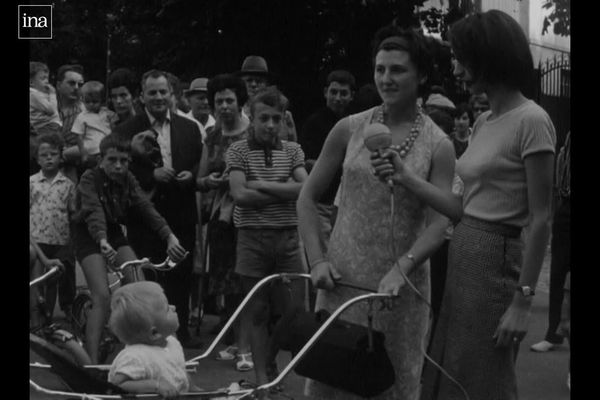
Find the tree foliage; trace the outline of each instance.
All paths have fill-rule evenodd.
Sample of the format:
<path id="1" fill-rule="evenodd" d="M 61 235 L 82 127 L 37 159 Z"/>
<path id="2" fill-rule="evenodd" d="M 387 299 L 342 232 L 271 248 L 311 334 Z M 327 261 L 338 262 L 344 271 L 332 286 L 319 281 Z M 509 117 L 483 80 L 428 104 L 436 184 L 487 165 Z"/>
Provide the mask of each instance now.
<path id="1" fill-rule="evenodd" d="M 255 54 L 265 57 L 271 70 L 279 77 L 278 83 L 291 100 L 295 115 L 311 112 L 322 104 L 322 86 L 326 73 L 335 68 L 344 68 L 353 72 L 360 84 L 372 82 L 372 74 L 370 41 L 378 28 L 395 20 L 400 25 L 419 26 L 419 18 L 415 11 L 425 0 L 248 0 L 244 1 L 220 0 L 56 0 L 54 10 L 54 39 L 50 41 L 31 41 L 30 58 L 47 62 L 52 72 L 67 62 L 79 62 L 84 65 L 87 79 L 104 80 L 106 75 L 107 45 L 110 35 L 110 68 L 129 67 L 139 74 L 151 68 L 159 68 L 172 72 L 188 82 L 197 77 L 237 71 L 246 55 Z"/>
<path id="2" fill-rule="evenodd" d="M 548 0 L 543 4 L 543 8 L 551 11 L 548 15 L 544 17 L 542 32 L 542 34 L 546 34 L 552 25 L 554 34 L 561 36 L 570 36 L 570 0 Z"/>

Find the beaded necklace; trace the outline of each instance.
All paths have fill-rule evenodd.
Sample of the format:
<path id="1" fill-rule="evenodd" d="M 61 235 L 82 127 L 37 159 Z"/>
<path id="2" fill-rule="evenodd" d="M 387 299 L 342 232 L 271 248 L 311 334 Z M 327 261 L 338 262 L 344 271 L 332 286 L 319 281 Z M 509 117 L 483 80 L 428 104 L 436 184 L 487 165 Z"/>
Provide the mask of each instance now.
<path id="1" fill-rule="evenodd" d="M 415 141 L 419 134 L 421 125 L 423 119 L 421 107 L 417 107 L 417 115 L 408 135 L 400 145 L 392 145 L 391 148 L 399 152 L 400 157 L 403 158 L 406 156 L 413 146 Z M 376 118 L 376 122 L 383 124 L 385 124 L 386 110 L 385 104 L 382 104 L 377 112 Z"/>

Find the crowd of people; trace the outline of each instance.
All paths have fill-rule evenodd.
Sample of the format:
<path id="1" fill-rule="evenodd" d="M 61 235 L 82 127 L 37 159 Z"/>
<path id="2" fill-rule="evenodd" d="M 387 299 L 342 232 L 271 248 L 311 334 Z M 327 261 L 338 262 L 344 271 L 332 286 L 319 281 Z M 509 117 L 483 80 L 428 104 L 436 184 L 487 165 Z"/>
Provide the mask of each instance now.
<path id="1" fill-rule="evenodd" d="M 332 311 L 358 292 L 335 284 L 340 280 L 394 295 L 392 306 L 377 312 L 372 326 L 386 335 L 385 347 L 396 373 L 395 384 L 376 399 L 462 399 L 465 390 L 471 398 L 517 399 L 515 358 L 527 329 L 527 320 L 550 232 L 556 133 L 547 112 L 522 94 L 534 69 L 526 37 L 516 21 L 495 9 L 456 21 L 449 33 L 454 75 L 473 93 L 469 102 L 455 104 L 443 89 L 429 81 L 433 62 L 423 33 L 390 25 L 378 30 L 373 40 L 373 81 L 359 88 L 351 71 L 335 70 L 328 74 L 323 87 L 324 103 L 297 128 L 288 99 L 274 83 L 265 58 L 253 54 L 245 58 L 237 72 L 195 77 L 186 89 L 175 75 L 151 68 L 138 79 L 128 67 L 112 71 L 106 83 L 86 79 L 82 65 L 62 65 L 55 73 L 56 85 L 49 84 L 50 69 L 40 61 L 30 62 L 30 265 L 31 276 L 59 264 L 64 271 L 57 285 L 48 285 L 44 293 L 53 308 L 58 292 L 59 306 L 68 316 L 75 294 L 75 267 L 80 265 L 91 293 L 92 307 L 87 320 L 85 346 L 93 363 L 100 362 L 98 346 L 106 322 L 126 347 L 112 365 L 109 380 L 133 392 L 158 392 L 166 397 L 189 390 L 182 349 L 201 348 L 203 340 L 192 329 L 205 310 L 219 315 L 218 332 L 256 282 L 273 273 L 310 272 L 315 289 L 307 292 L 301 281 L 271 287 L 254 296 L 217 359 L 233 361 L 237 371 L 254 370 L 258 385 L 277 376 L 277 347 L 271 340 L 272 326 L 290 306 Z M 143 257 L 161 263 L 167 255 L 179 264 L 174 270 L 145 276 L 153 285 L 134 281 L 129 274 L 111 299 L 105 266 Z M 568 252 L 556 225 L 552 246 L 562 258 L 552 264 L 557 276 L 548 336 L 533 349 L 544 352 L 563 340 L 557 333 Z M 349 393 L 308 378 L 305 392 L 314 399 L 352 399 Z M 375 123 L 387 126 L 392 144 L 372 152 L 365 145 L 367 128 Z M 366 326 L 366 303 L 346 311 L 343 319 Z M 561 174 L 561 208 L 554 218 L 565 215 L 571 188 Z M 31 290 L 31 324 L 40 323 L 35 304 L 41 292 Z M 447 375 L 423 357 L 425 347 Z"/>

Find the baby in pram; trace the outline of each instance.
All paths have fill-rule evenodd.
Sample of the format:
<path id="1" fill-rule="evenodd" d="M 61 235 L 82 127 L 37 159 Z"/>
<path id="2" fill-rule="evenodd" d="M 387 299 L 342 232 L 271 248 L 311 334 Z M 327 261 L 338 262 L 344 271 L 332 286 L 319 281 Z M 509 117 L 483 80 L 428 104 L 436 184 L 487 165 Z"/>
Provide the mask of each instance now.
<path id="1" fill-rule="evenodd" d="M 110 382 L 132 393 L 157 393 L 166 398 L 171 398 L 188 391 L 190 384 L 186 370 L 183 348 L 174 335 L 179 325 L 178 317 L 174 306 L 170 306 L 162 289 L 156 282 L 142 281 L 124 285 L 113 293 L 111 301 L 111 313 L 109 325 L 114 334 L 127 346 L 117 355 L 111 366 L 108 377 Z"/>
<path id="2" fill-rule="evenodd" d="M 126 346 L 115 358 L 109 371 L 108 381 L 131 393 L 157 393 L 167 399 L 176 398 L 179 394 L 191 391 L 199 392 L 203 390 L 191 384 L 186 369 L 183 349 L 180 343 L 174 335 L 179 325 L 178 316 L 174 306 L 169 305 L 163 290 L 156 282 L 140 281 L 121 286 L 111 297 L 111 314 L 109 322 L 110 329 Z M 232 383 L 228 388 L 220 389 L 228 393 L 240 390 L 238 383 Z M 233 396 L 214 397 L 214 400 L 234 400 Z"/>

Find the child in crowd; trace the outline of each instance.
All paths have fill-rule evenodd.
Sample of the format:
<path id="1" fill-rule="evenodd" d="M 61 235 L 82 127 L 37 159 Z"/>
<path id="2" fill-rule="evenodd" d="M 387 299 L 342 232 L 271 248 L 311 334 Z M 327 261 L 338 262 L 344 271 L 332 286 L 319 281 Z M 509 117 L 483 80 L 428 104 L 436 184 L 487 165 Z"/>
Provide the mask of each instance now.
<path id="1" fill-rule="evenodd" d="M 39 136 L 36 149 L 37 161 L 41 168 L 39 172 L 30 177 L 30 221 L 31 255 L 30 259 L 32 267 L 31 275 L 35 277 L 43 274 L 43 268 L 47 269 L 55 265 L 59 265 L 74 269 L 74 260 L 70 250 L 70 220 L 74 213 L 75 203 L 75 185 L 65 176 L 59 170 L 63 142 L 61 136 L 57 133 L 49 133 Z M 51 312 L 54 308 L 56 297 L 56 284 L 47 283 L 46 300 Z M 40 317 L 32 309 L 32 322 L 35 326 Z M 37 302 L 37 292 L 33 292 L 34 298 Z M 32 306 L 36 303 L 32 302 Z"/>
<path id="2" fill-rule="evenodd" d="M 248 137 L 232 143 L 226 152 L 226 163 L 231 195 L 235 203 L 233 218 L 237 233 L 236 261 L 235 272 L 241 276 L 242 291 L 246 294 L 263 278 L 274 273 L 304 273 L 305 267 L 301 258 L 297 225 L 296 200 L 307 174 L 304 165 L 304 153 L 298 143 L 279 139 L 279 135 L 284 123 L 287 101 L 279 90 L 271 88 L 256 94 L 250 104 L 250 116 L 251 124 Z M 269 323 L 289 307 L 302 304 L 304 287 L 300 281 L 292 281 L 289 289 L 280 284 L 261 291 L 249 301 L 247 311 L 241 315 L 241 330 L 249 333 L 256 380 L 259 385 L 269 382 L 278 375 L 275 360 L 278 351 L 268 331 Z M 238 352 L 239 361 L 243 361 L 248 354 Z"/>
<path id="3" fill-rule="evenodd" d="M 117 356 L 111 366 L 108 377 L 109 381 L 132 393 L 159 393 L 162 397 L 171 398 L 188 391 L 190 384 L 186 371 L 183 347 L 174 335 L 179 325 L 178 316 L 174 306 L 169 305 L 162 288 L 156 282 L 142 281 L 123 286 L 113 293 L 111 304 L 110 328 L 114 333 L 126 346 Z"/>
<path id="4" fill-rule="evenodd" d="M 115 118 L 115 113 L 111 111 L 103 105 L 104 93 L 104 85 L 97 81 L 88 81 L 81 87 L 81 93 L 85 109 L 76 118 L 71 129 L 73 134 L 77 135 L 78 142 L 77 146 L 70 147 L 65 152 L 66 159 L 78 159 L 84 167 L 92 167 L 96 165 L 98 161 L 100 151 L 99 146 L 100 142 L 103 138 L 111 133 L 112 127 L 112 122 Z"/>
<path id="5" fill-rule="evenodd" d="M 77 188 L 76 202 L 77 212 L 73 226 L 73 239 L 76 256 L 82 267 L 86 280 L 91 291 L 92 305 L 86 328 L 86 347 L 93 363 L 98 363 L 98 347 L 102 329 L 108 316 L 110 296 L 106 276 L 105 262 L 120 264 L 137 258 L 124 234 L 121 226 L 126 224 L 128 216 L 133 212 L 140 216 L 152 230 L 167 242 L 167 254 L 173 261 L 178 262 L 185 257 L 186 252 L 164 219 L 156 210 L 148 198 L 143 194 L 137 181 L 128 168 L 130 157 L 130 146 L 128 141 L 115 135 L 109 135 L 100 141 L 99 147 L 101 158 L 98 166 L 84 172 Z M 132 271 L 126 271 L 126 281 L 132 281 Z"/>
<path id="6" fill-rule="evenodd" d="M 49 70 L 46 64 L 39 62 L 32 61 L 30 64 L 30 123 L 34 131 L 37 135 L 47 133 L 55 132 L 59 133 L 61 129 L 61 123 L 58 111 L 56 91 L 53 86 L 49 83 Z"/>

